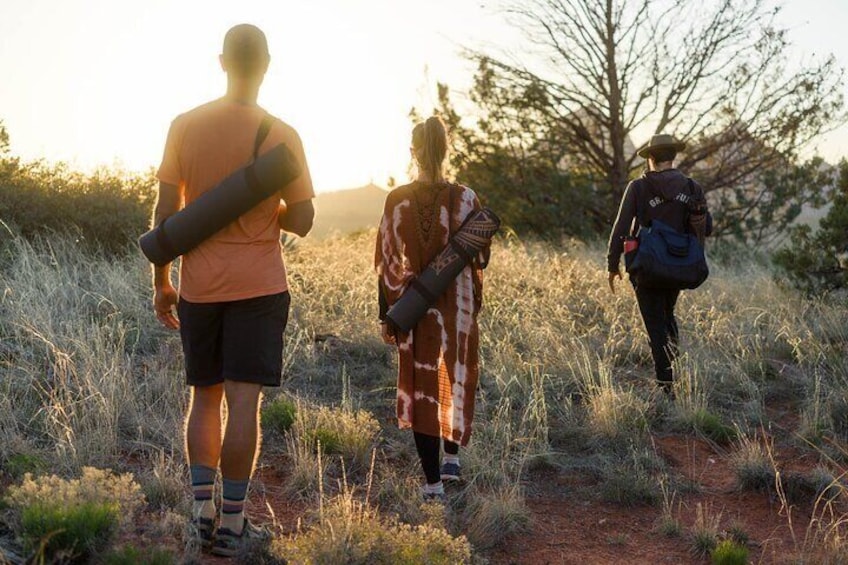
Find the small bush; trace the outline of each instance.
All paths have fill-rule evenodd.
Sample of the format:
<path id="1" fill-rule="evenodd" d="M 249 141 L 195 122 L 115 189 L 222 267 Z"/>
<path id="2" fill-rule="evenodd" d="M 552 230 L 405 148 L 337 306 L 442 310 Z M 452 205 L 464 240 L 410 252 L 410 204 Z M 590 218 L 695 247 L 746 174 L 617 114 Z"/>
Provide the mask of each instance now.
<path id="1" fill-rule="evenodd" d="M 297 410 L 296 404 L 291 400 L 283 396 L 279 396 L 271 402 L 262 407 L 261 420 L 263 429 L 267 431 L 270 430 L 280 434 L 283 434 L 289 430 L 295 422 Z"/>
<path id="2" fill-rule="evenodd" d="M 615 502 L 627 505 L 637 505 L 641 504 L 654 505 L 660 500 L 661 494 L 659 484 L 663 481 L 656 476 L 663 467 L 663 463 L 654 453 L 632 447 L 629 457 L 613 460 L 607 464 L 604 470 L 604 482 L 601 487 L 601 495 L 604 500 Z"/>
<path id="3" fill-rule="evenodd" d="M 588 418 L 592 431 L 601 438 L 607 440 L 616 440 L 622 438 L 632 437 L 634 433 L 638 433 L 647 428 L 646 412 L 648 407 L 647 402 L 640 398 L 631 390 L 620 390 L 612 386 L 595 389 L 588 401 Z"/>
<path id="4" fill-rule="evenodd" d="M 741 437 L 737 450 L 731 454 L 731 465 L 735 472 L 737 485 L 741 489 L 766 490 L 774 486 L 775 472 L 771 461 L 765 447 L 756 439 Z"/>
<path id="5" fill-rule="evenodd" d="M 42 502 L 24 508 L 20 519 L 24 543 L 29 551 L 38 550 L 47 557 L 68 556 L 83 558 L 93 555 L 107 545 L 116 531 L 120 513 L 119 508 L 114 503 L 100 503 L 86 502 L 73 507 L 62 507 Z"/>
<path id="6" fill-rule="evenodd" d="M 273 552 L 285 557 L 293 564 L 331 565 L 341 563 L 351 564 L 434 565 L 449 565 L 471 563 L 471 547 L 464 536 L 455 538 L 443 529 L 428 525 L 412 526 L 398 523 L 395 519 L 381 517 L 376 510 L 355 500 L 347 493 L 332 500 L 323 508 L 323 515 L 315 524 L 291 537 L 278 539 L 273 542 L 272 548 Z"/>
<path id="7" fill-rule="evenodd" d="M 16 479 L 20 479 L 28 473 L 37 473 L 45 469 L 46 465 L 45 461 L 39 457 L 28 454 L 21 453 L 10 456 L 2 466 L 2 470 L 6 472 L 9 476 Z"/>
<path id="8" fill-rule="evenodd" d="M 467 521 L 467 537 L 474 547 L 480 550 L 487 550 L 509 541 L 510 536 L 527 531 L 531 522 L 530 512 L 526 505 L 523 494 L 519 485 L 515 484 L 490 493 L 480 493 L 472 494 L 466 509 Z"/>
<path id="9" fill-rule="evenodd" d="M 698 556 L 706 556 L 711 554 L 718 545 L 719 529 L 721 514 L 713 514 L 711 508 L 705 507 L 699 502 L 696 507 L 696 516 L 692 531 L 692 552 Z"/>
<path id="10" fill-rule="evenodd" d="M 716 443 L 723 444 L 728 443 L 736 439 L 737 435 L 736 429 L 723 423 L 720 417 L 706 410 L 698 410 L 693 415 L 691 423 L 694 429 Z"/>
<path id="11" fill-rule="evenodd" d="M 749 542 L 750 538 L 745 528 L 744 524 L 734 519 L 729 525 L 727 529 L 727 534 L 730 540 L 735 543 L 744 546 Z"/>
<path id="12" fill-rule="evenodd" d="M 296 414 L 295 422 L 292 430 L 295 435 L 303 438 L 306 444 L 316 449 L 319 443 L 323 453 L 340 455 L 357 468 L 364 468 L 370 460 L 371 452 L 380 429 L 379 424 L 371 413 L 364 410 L 336 409 L 321 406 L 316 408 L 300 407 Z"/>
<path id="13" fill-rule="evenodd" d="M 730 540 L 724 540 L 715 547 L 711 554 L 711 560 L 714 565 L 746 565 L 748 561 L 749 552 L 747 548 Z"/>
<path id="14" fill-rule="evenodd" d="M 787 499 L 793 503 L 813 503 L 820 496 L 826 499 L 834 498 L 840 494 L 841 489 L 833 475 L 824 469 L 818 467 L 806 473 L 791 472 L 784 474 L 781 478 L 783 490 Z"/>
<path id="15" fill-rule="evenodd" d="M 132 475 L 114 475 L 109 472 L 92 468 L 84 468 L 82 476 L 78 479 L 66 480 L 54 475 L 35 478 L 27 474 L 21 484 L 9 488 L 6 500 L 13 510 L 25 544 L 29 550 L 41 550 L 46 557 L 62 558 L 70 556 L 84 558 L 105 547 L 122 524 L 130 520 L 143 501 L 139 486 L 133 480 Z"/>
<path id="16" fill-rule="evenodd" d="M 84 174 L 70 170 L 66 164 L 49 165 L 43 162 L 20 164 L 17 160 L 0 159 L 0 217 L 23 237 L 50 236 L 57 233 L 70 233 L 81 245 L 99 248 L 111 252 L 121 252 L 148 228 L 155 196 L 153 177 L 147 174 L 134 174 L 103 169 L 90 174 Z"/>

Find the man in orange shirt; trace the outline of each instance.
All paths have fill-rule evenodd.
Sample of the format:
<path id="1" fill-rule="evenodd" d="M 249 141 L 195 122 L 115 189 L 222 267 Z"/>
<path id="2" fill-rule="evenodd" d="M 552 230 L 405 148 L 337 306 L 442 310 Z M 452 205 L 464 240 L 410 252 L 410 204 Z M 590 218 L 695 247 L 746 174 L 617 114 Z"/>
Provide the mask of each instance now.
<path id="1" fill-rule="evenodd" d="M 157 225 L 244 165 L 280 143 L 285 143 L 303 166 L 301 176 L 183 256 L 180 265 L 179 297 L 170 280 L 170 265 L 154 268 L 154 310 L 164 326 L 180 331 L 191 398 L 186 425 L 186 444 L 194 495 L 192 525 L 201 544 L 217 555 L 234 556 L 245 539 L 268 535 L 244 517 L 244 504 L 258 449 L 259 428 L 258 415 L 262 387 L 281 385 L 283 333 L 287 322 L 290 300 L 280 243 L 280 229 L 303 236 L 311 229 L 314 212 L 312 201 L 314 193 L 302 145 L 296 130 L 267 114 L 257 103 L 258 93 L 270 60 L 265 34 L 255 26 L 243 24 L 228 30 L 219 62 L 227 75 L 227 95 L 178 116 L 171 124 L 158 177 L 160 185 L 153 223 Z M 212 497 L 219 464 L 224 486 L 220 520 L 216 531 L 217 509 Z M 259 124 L 270 121 L 271 125 L 263 142 Z M 226 399 L 226 426 L 222 432 L 222 400 Z"/>

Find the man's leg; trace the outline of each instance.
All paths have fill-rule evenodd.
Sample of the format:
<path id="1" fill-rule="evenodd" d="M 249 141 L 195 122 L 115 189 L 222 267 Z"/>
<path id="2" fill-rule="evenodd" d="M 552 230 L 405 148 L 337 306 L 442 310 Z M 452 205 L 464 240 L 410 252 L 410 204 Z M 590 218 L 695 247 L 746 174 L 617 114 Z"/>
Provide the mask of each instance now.
<path id="1" fill-rule="evenodd" d="M 665 389 L 670 389 L 673 378 L 668 348 L 668 322 L 666 318 L 666 291 L 659 289 L 641 288 L 637 286 L 636 291 L 637 300 L 649 339 L 658 384 Z"/>
<path id="2" fill-rule="evenodd" d="M 177 305 L 180 322 L 180 333 L 184 352 L 187 383 L 191 388 L 191 397 L 185 424 L 186 453 L 190 467 L 191 479 L 194 496 L 193 518 L 207 520 L 209 529 L 216 515 L 215 505 L 212 498 L 221 450 L 221 403 L 223 395 L 223 384 L 221 358 L 221 305 L 214 303 L 193 303 L 181 298 Z"/>
<path id="3" fill-rule="evenodd" d="M 674 313 L 674 309 L 680 293 L 680 290 L 668 290 L 665 299 L 665 312 L 667 327 L 668 343 L 667 347 L 671 365 L 677 357 L 679 352 L 679 331 L 677 321 Z"/>
<path id="4" fill-rule="evenodd" d="M 250 478 L 253 470 L 258 449 L 260 429 L 259 420 L 259 407 L 262 385 L 227 380 L 224 384 L 227 412 L 227 417 L 221 454 L 221 469 L 223 480 L 223 495 L 221 527 L 229 529 L 237 535 L 241 533 L 244 522 L 244 505 Z"/>
<path id="5" fill-rule="evenodd" d="M 287 321 L 290 298 L 288 292 L 227 303 L 224 313 L 222 346 L 224 385 L 227 414 L 220 465 L 223 479 L 223 499 L 221 529 L 226 529 L 238 536 L 245 525 L 244 505 L 249 483 L 257 456 L 260 437 L 259 410 L 262 386 L 279 386 L 281 382 L 283 335 Z"/>
<path id="6" fill-rule="evenodd" d="M 206 386 L 193 386 L 185 429 L 186 450 L 188 455 L 194 499 L 193 518 L 215 519 L 216 514 L 213 498 L 214 484 L 221 452 L 221 404 L 224 388 L 222 384 Z"/>

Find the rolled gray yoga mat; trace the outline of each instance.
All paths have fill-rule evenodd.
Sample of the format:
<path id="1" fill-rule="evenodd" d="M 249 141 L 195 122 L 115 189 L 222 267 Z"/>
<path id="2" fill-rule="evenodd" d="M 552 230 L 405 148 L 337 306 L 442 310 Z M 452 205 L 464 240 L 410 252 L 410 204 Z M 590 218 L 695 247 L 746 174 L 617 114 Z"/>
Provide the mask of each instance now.
<path id="1" fill-rule="evenodd" d="M 139 238 L 139 244 L 146 257 L 157 266 L 165 265 L 184 253 L 188 252 L 262 201 L 278 192 L 301 174 L 301 165 L 285 144 L 279 144 L 247 166 L 235 172 L 182 209 Z"/>
<path id="2" fill-rule="evenodd" d="M 486 207 L 473 212 L 451 238 L 446 246 L 410 284 L 403 294 L 389 309 L 386 316 L 398 329 L 405 332 L 410 331 L 469 263 L 488 245 L 500 226 L 500 220 L 494 212 Z"/>

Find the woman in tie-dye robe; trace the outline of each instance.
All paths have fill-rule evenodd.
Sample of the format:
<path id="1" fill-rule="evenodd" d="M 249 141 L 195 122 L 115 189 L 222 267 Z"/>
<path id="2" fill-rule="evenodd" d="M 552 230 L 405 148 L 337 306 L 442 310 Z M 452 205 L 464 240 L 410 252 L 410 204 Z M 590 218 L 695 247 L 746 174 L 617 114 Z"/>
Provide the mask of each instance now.
<path id="1" fill-rule="evenodd" d="M 427 480 L 424 498 L 441 498 L 441 479 L 459 479 L 458 444 L 466 446 L 471 433 L 478 374 L 478 330 L 477 317 L 482 301 L 482 256 L 464 269 L 410 332 L 399 332 L 383 324 L 384 339 L 398 347 L 397 415 L 400 428 L 412 428 Z M 481 206 L 475 193 L 467 187 L 445 182 L 441 172 L 446 152 L 446 139 L 444 127 L 438 118 L 431 118 L 413 130 L 413 153 L 419 169 L 418 181 L 397 188 L 388 194 L 377 239 L 375 263 L 381 294 L 381 319 L 385 320 L 385 310 L 400 297 L 410 282 L 445 246 L 467 216 Z M 440 471 L 438 465 L 439 437 L 445 440 L 445 462 Z M 428 497 L 428 486 L 436 494 Z"/>

